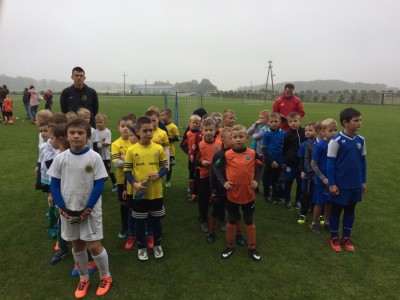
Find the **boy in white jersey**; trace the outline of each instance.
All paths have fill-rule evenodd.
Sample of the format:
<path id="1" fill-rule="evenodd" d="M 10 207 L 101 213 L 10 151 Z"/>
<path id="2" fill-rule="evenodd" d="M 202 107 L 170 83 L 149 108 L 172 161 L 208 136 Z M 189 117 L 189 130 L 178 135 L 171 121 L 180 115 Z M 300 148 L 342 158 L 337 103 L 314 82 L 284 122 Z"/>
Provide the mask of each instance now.
<path id="1" fill-rule="evenodd" d="M 67 138 L 70 145 L 70 149 L 59 154 L 54 160 L 48 172 L 51 177 L 51 189 L 54 202 L 62 216 L 61 220 L 62 238 L 72 242 L 72 251 L 80 276 L 80 281 L 75 292 L 75 298 L 81 298 L 85 297 L 90 284 L 88 270 L 88 257 L 86 247 L 90 252 L 99 270 L 100 276 L 100 283 L 95 295 L 100 296 L 108 293 L 112 280 L 108 264 L 108 254 L 100 242 L 103 238 L 101 197 L 104 187 L 104 180 L 108 175 L 101 158 L 99 154 L 87 147 L 87 142 L 91 135 L 91 129 L 89 123 L 81 119 L 76 119 L 67 124 Z"/>

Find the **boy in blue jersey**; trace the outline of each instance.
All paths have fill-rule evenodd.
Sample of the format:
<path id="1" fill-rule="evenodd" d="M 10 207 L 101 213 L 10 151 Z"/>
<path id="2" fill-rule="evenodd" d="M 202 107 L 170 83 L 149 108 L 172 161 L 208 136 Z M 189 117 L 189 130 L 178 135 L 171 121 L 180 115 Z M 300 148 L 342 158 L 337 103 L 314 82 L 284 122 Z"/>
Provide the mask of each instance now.
<path id="1" fill-rule="evenodd" d="M 269 128 L 264 132 L 263 141 L 262 147 L 266 178 L 265 185 L 265 189 L 264 196 L 268 203 L 273 203 L 277 202 L 278 198 L 278 182 L 282 171 L 283 157 L 282 148 L 283 150 L 283 142 L 285 134 L 285 131 L 280 128 L 280 115 L 277 113 L 271 113 L 269 117 Z M 272 187 L 272 191 L 270 195 L 270 185 Z"/>
<path id="2" fill-rule="evenodd" d="M 328 145 L 327 160 L 327 169 L 329 189 L 330 195 L 329 200 L 332 204 L 332 208 L 330 216 L 330 228 L 331 234 L 330 245 L 333 250 L 338 252 L 341 251 L 341 245 L 343 245 L 347 251 L 354 251 L 355 249 L 350 237 L 355 217 L 355 209 L 356 203 L 362 201 L 362 194 L 367 190 L 366 181 L 366 148 L 365 139 L 356 133 L 361 127 L 361 113 L 353 108 L 346 108 L 340 114 L 340 122 L 345 129 L 332 138 Z M 344 211 L 343 220 L 343 229 L 342 238 L 340 241 L 338 232 L 340 217 L 342 211 Z"/>

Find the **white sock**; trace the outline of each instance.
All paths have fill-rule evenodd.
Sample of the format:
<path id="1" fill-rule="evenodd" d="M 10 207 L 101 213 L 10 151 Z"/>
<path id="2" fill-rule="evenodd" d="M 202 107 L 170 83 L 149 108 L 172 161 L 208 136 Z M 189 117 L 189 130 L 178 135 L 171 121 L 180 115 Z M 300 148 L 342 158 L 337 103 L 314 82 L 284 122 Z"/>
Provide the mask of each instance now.
<path id="1" fill-rule="evenodd" d="M 97 266 L 99 271 L 100 277 L 101 278 L 104 276 L 110 277 L 111 275 L 109 271 L 109 264 L 107 251 L 104 247 L 103 250 L 99 255 L 95 256 L 92 255 L 93 259 L 95 262 Z"/>
<path id="2" fill-rule="evenodd" d="M 74 248 L 72 251 L 75 263 L 75 264 L 77 267 L 79 272 L 80 278 L 81 279 L 89 280 L 88 267 L 88 256 L 86 248 L 83 251 L 79 252 L 74 252 Z"/>

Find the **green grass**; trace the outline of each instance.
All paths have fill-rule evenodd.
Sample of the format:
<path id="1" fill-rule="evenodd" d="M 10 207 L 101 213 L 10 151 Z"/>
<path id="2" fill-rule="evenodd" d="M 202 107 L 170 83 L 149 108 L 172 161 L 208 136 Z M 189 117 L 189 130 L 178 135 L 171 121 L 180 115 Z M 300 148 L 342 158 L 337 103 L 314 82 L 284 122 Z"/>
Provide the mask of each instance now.
<path id="1" fill-rule="evenodd" d="M 353 105 L 363 113 L 363 125 L 360 132 L 367 140 L 368 190 L 362 203 L 357 206 L 353 237 L 356 247 L 356 253 L 334 253 L 328 246 L 329 233 L 323 232 L 320 237 L 313 235 L 308 228 L 297 224 L 295 211 L 286 211 L 281 205 L 268 205 L 259 195 L 256 201 L 255 222 L 257 226 L 257 248 L 262 256 L 262 262 L 256 263 L 249 259 L 245 248 L 239 248 L 229 260 L 222 260 L 219 255 L 225 247 L 224 233 L 217 232 L 217 243 L 208 245 L 197 221 L 197 205 L 186 201 L 187 174 L 185 157 L 178 147 L 177 152 L 177 165 L 174 169 L 171 188 L 165 191 L 166 217 L 163 221 L 163 246 L 165 258 L 155 261 L 151 254 L 148 263 L 138 262 L 136 246 L 132 252 L 123 249 L 124 242 L 118 239 L 117 234 L 120 228 L 119 204 L 107 181 L 103 199 L 104 245 L 108 251 L 114 283 L 106 299 L 142 298 L 147 299 L 286 299 L 291 298 L 314 299 L 343 299 L 347 298 L 366 299 L 395 299 L 400 297 L 398 274 L 400 241 L 398 237 L 400 227 L 397 221 L 400 206 L 398 176 L 400 169 L 398 129 L 396 125 L 400 109 L 396 106 L 371 106 Z M 0 298 L 19 299 L 71 299 L 78 280 L 71 278 L 70 273 L 73 262 L 71 254 L 57 266 L 48 265 L 53 252 L 54 240 L 48 239 L 46 231 L 47 221 L 44 216 L 46 209 L 46 198 L 44 194 L 34 190 L 34 168 L 37 157 L 38 128 L 26 122 L 22 123 L 22 100 L 14 96 L 15 115 L 21 117 L 14 126 L 0 126 L 2 166 L 0 176 L 0 197 L 2 205 L 0 212 L 0 259 L 1 273 Z M 141 115 L 149 105 L 163 106 L 162 97 L 100 97 L 100 112 L 107 113 L 114 140 L 118 137 L 117 126 L 119 117 L 129 112 Z M 202 102 L 207 111 L 221 111 L 227 108 L 235 109 L 237 116 L 237 122 L 248 126 L 255 121 L 261 109 L 271 109 L 273 104 L 254 101 L 247 105 L 240 100 L 223 100 L 207 98 Z M 348 105 L 304 103 L 306 114 L 303 123 L 330 117 L 338 118 L 339 112 Z M 96 272 L 92 278 L 93 286 L 89 288 L 88 299 L 94 299 L 98 276 Z M 58 98 L 53 110 L 58 111 Z"/>

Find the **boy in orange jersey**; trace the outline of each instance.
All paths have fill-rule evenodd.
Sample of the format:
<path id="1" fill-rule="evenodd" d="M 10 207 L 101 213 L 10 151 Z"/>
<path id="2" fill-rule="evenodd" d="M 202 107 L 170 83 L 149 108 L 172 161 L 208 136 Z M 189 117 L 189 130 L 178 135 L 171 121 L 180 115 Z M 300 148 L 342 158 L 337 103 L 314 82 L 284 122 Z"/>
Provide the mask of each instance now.
<path id="1" fill-rule="evenodd" d="M 209 181 L 211 163 L 213 158 L 214 154 L 221 150 L 222 146 L 222 143 L 220 139 L 216 139 L 217 123 L 213 118 L 206 118 L 202 123 L 201 127 L 202 135 L 203 139 L 199 142 L 196 153 L 195 165 L 198 166 L 199 176 L 199 187 L 198 191 L 199 193 L 198 197 L 199 217 L 201 225 L 201 229 L 204 233 L 208 233 L 208 225 L 207 221 L 208 217 L 208 208 L 210 196 L 211 194 Z"/>
<path id="2" fill-rule="evenodd" d="M 254 150 L 246 147 L 247 138 L 246 129 L 243 125 L 235 125 L 232 129 L 232 149 L 226 151 L 224 156 L 216 162 L 213 167 L 218 179 L 227 191 L 227 210 L 229 215 L 226 230 L 227 247 L 221 255 L 223 259 L 228 259 L 234 252 L 234 244 L 236 232 L 236 222 L 241 218 L 239 209 L 242 208 L 244 221 L 246 225 L 246 230 L 248 250 L 249 256 L 256 261 L 260 261 L 261 257 L 256 248 L 256 228 L 253 219 L 253 214 L 255 207 L 254 198 L 255 200 L 255 190 L 258 185 L 262 175 L 262 161 Z M 225 176 L 222 174 L 225 170 Z"/>

